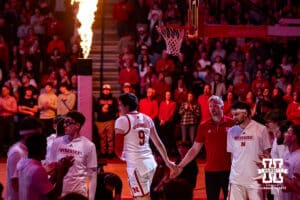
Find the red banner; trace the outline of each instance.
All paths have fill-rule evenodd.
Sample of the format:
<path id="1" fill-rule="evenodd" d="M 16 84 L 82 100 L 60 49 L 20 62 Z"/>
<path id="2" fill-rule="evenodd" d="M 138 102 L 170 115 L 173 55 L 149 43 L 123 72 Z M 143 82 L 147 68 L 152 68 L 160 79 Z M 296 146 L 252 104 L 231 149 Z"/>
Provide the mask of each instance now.
<path id="1" fill-rule="evenodd" d="M 225 38 L 231 37 L 235 38 L 239 37 L 248 38 L 263 38 L 267 37 L 268 33 L 268 29 L 267 26 L 261 26 L 241 25 L 218 25 L 206 24 L 199 27 L 198 37 L 203 37 L 218 38 L 227 37 Z"/>

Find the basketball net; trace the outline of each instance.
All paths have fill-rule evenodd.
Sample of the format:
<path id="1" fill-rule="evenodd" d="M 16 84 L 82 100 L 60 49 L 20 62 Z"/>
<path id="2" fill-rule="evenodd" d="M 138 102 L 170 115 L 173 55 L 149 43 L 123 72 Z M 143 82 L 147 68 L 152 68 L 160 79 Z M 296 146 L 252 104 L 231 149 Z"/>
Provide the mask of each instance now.
<path id="1" fill-rule="evenodd" d="M 181 46 L 185 32 L 185 28 L 184 27 L 176 26 L 157 26 L 157 30 L 163 37 L 166 43 L 166 49 L 167 53 L 171 55 L 177 56 L 179 55 Z"/>

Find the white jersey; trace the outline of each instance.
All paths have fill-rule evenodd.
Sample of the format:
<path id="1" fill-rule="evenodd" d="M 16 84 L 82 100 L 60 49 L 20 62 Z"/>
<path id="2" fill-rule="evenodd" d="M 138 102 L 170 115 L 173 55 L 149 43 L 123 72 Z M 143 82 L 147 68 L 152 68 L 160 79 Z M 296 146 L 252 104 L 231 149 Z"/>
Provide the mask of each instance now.
<path id="1" fill-rule="evenodd" d="M 11 179 L 17 177 L 17 164 L 22 158 L 26 158 L 28 153 L 27 148 L 23 143 L 19 142 L 17 142 L 11 146 L 7 154 L 7 164 L 6 183 L 6 200 L 17 200 L 19 199 L 18 192 L 17 193 L 14 189 L 13 191 Z"/>
<path id="2" fill-rule="evenodd" d="M 125 133 L 124 140 L 124 144 L 123 151 L 121 159 L 126 161 L 127 165 L 127 168 L 136 168 L 142 176 L 143 175 L 157 167 L 157 165 L 153 155 L 149 144 L 150 134 L 150 129 L 155 127 L 155 126 L 151 118 L 141 113 L 131 113 L 120 117 L 116 120 L 115 124 L 115 128 L 121 130 Z"/>
<path id="3" fill-rule="evenodd" d="M 240 126 L 236 125 L 232 127 L 228 130 L 227 145 L 227 151 L 232 154 L 232 160 L 230 176 L 230 183 L 236 184 L 244 186 L 251 188 L 256 188 L 260 185 L 253 179 L 258 176 L 258 168 L 255 162 L 259 160 L 258 155 L 263 153 L 263 151 L 271 148 L 271 146 L 267 128 L 263 125 L 251 119 L 251 121 L 244 130 L 240 128 Z"/>
<path id="4" fill-rule="evenodd" d="M 48 175 L 46 171 L 42 165 L 41 162 L 33 159 L 23 159 L 18 163 L 19 177 L 19 199 L 26 200 L 47 200 L 47 194 L 51 191 L 52 191 L 54 187 L 48 178 Z"/>
<path id="5" fill-rule="evenodd" d="M 69 140 L 67 135 L 58 138 L 54 140 L 51 150 L 50 150 L 48 163 L 55 162 L 59 161 L 62 158 L 68 156 L 74 156 L 74 162 L 72 166 L 64 178 L 62 196 L 70 192 L 76 192 L 83 195 L 87 197 L 88 196 L 87 185 L 88 170 L 92 168 L 97 168 L 97 158 L 95 146 L 92 142 L 85 137 L 81 136 L 70 141 Z"/>

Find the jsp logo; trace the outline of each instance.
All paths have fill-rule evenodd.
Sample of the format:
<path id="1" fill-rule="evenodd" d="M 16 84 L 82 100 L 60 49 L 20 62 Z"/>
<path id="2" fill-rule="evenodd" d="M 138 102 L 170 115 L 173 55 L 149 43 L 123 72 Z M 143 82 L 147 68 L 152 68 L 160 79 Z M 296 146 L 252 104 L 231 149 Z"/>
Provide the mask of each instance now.
<path id="1" fill-rule="evenodd" d="M 268 159 L 266 158 L 262 160 L 263 167 L 262 169 L 258 169 L 258 173 L 261 174 L 263 174 L 262 181 L 264 183 L 283 183 L 283 178 L 282 173 L 287 174 L 288 172 L 288 170 L 283 168 L 283 159 Z"/>

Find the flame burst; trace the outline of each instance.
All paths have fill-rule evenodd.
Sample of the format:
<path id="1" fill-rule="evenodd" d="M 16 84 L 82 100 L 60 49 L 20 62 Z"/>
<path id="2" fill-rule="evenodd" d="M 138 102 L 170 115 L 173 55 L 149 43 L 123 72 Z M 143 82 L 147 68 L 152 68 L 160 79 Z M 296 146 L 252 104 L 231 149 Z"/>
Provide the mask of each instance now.
<path id="1" fill-rule="evenodd" d="M 79 6 L 77 16 L 78 21 L 81 23 L 80 27 L 78 29 L 79 34 L 81 38 L 81 42 L 80 43 L 81 47 L 83 50 L 83 54 L 84 58 L 87 58 L 89 54 L 91 47 L 93 34 L 92 27 L 94 21 L 95 13 L 96 9 L 97 11 L 97 6 L 98 0 L 71 0 L 71 2 L 72 6 L 74 2 L 77 2 Z"/>

